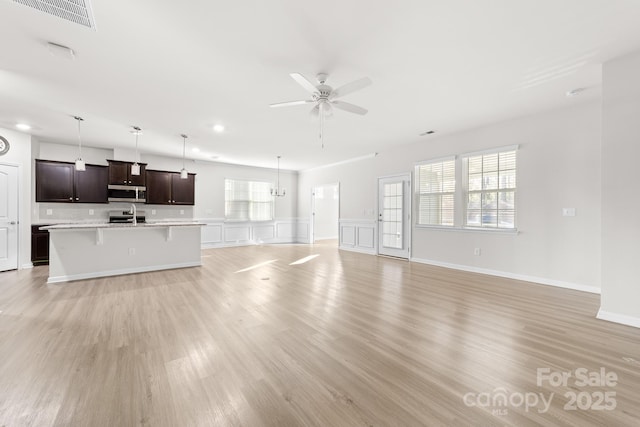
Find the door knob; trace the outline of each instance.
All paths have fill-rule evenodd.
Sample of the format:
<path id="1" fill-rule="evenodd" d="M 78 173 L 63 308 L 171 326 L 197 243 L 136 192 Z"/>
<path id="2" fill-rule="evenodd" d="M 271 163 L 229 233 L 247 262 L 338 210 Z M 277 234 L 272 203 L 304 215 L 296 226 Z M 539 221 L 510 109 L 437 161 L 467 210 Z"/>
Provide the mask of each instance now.
<path id="1" fill-rule="evenodd" d="M 10 221 L 9 224 L 11 225 L 15 225 L 16 223 L 16 221 Z"/>

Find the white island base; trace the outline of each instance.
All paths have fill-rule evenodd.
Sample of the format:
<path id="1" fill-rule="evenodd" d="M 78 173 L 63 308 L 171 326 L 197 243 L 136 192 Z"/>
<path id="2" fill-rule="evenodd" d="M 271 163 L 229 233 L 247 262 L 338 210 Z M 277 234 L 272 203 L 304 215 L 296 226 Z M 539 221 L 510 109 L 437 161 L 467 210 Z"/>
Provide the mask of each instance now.
<path id="1" fill-rule="evenodd" d="M 50 232 L 49 276 L 46 283 L 55 283 L 109 276 L 168 269 L 201 266 L 201 223 L 175 223 L 167 224 L 157 223 L 155 224 L 124 224 L 120 225 L 112 224 L 89 225 L 85 224 L 67 224 L 42 227 Z"/>

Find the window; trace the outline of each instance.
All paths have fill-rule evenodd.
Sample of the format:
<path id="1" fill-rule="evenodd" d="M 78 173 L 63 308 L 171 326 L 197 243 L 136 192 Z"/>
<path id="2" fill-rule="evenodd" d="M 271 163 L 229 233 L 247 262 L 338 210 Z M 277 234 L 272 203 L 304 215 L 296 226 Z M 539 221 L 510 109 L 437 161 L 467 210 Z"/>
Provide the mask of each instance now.
<path id="1" fill-rule="evenodd" d="M 454 226 L 455 177 L 455 158 L 447 159 L 416 165 L 415 172 L 416 177 L 417 215 L 417 225 L 426 225 Z"/>
<path id="2" fill-rule="evenodd" d="M 516 164 L 516 149 L 511 150 L 468 156 L 466 160 L 467 171 L 466 218 L 465 225 L 469 227 L 480 227 L 514 229 L 515 227 Z"/>
<path id="3" fill-rule="evenodd" d="M 273 198 L 270 193 L 273 183 L 254 181 L 225 179 L 225 218 L 229 220 L 244 220 L 261 221 L 273 219 Z"/>

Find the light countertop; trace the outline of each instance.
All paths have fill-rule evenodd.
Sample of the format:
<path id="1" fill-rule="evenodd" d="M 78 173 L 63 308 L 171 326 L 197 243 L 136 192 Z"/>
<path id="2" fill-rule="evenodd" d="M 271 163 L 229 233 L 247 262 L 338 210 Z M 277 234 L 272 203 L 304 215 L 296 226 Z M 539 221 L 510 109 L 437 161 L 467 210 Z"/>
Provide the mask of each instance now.
<path id="1" fill-rule="evenodd" d="M 133 223 L 65 223 L 40 227 L 43 230 L 63 230 L 76 229 L 115 228 L 141 228 L 164 227 L 198 226 L 204 226 L 204 223 L 195 221 L 160 221 L 156 222 L 141 222 L 134 225 Z"/>

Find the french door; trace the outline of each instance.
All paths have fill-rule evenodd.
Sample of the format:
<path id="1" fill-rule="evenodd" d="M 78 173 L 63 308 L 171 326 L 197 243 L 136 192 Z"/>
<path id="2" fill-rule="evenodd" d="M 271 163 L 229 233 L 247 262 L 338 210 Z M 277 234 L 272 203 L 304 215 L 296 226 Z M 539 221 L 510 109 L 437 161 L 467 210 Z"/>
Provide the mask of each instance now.
<path id="1" fill-rule="evenodd" d="M 378 254 L 403 258 L 410 258 L 411 222 L 410 216 L 411 212 L 411 186 L 410 174 L 379 178 L 378 199 Z"/>
<path id="2" fill-rule="evenodd" d="M 4 271 L 18 268 L 18 168 L 14 166 L 0 164 L 0 271 Z"/>

